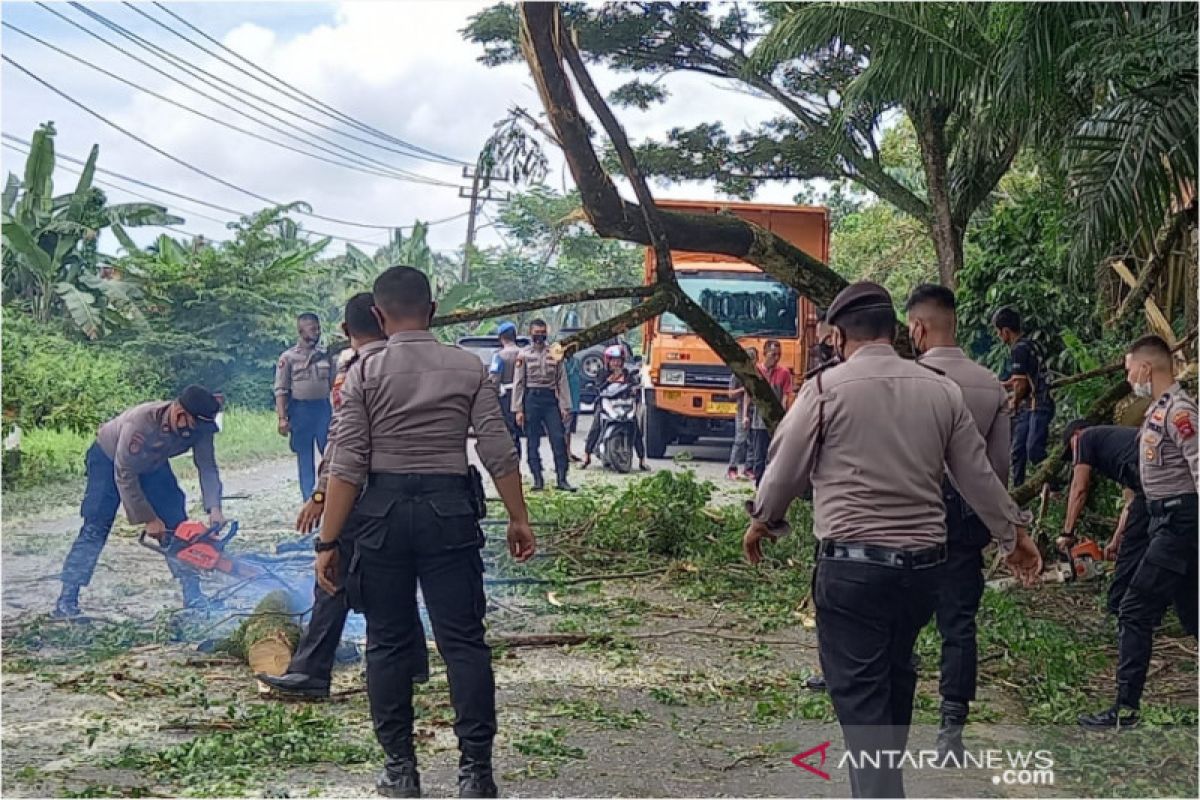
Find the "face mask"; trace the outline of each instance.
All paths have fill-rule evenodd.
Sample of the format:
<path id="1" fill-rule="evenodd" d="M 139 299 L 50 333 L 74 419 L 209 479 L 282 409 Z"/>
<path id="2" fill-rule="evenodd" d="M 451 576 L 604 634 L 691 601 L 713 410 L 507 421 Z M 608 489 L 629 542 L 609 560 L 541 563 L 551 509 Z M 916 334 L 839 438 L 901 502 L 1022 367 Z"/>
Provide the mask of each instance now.
<path id="1" fill-rule="evenodd" d="M 924 352 L 923 341 L 924 328 L 918 325 L 913 325 L 909 330 L 909 336 L 914 352 L 919 355 Z"/>
<path id="2" fill-rule="evenodd" d="M 818 345 L 818 351 L 819 357 L 822 362 L 826 362 L 834 358 L 836 354 L 832 345 L 827 342 L 820 342 Z"/>
<path id="3" fill-rule="evenodd" d="M 531 336 L 533 343 L 540 345 L 546 343 L 548 336 L 547 334 L 535 334 Z"/>
<path id="4" fill-rule="evenodd" d="M 1144 383 L 1135 383 L 1132 385 L 1132 389 L 1135 396 L 1139 398 L 1151 398 L 1153 395 L 1153 390 L 1152 383 L 1148 382 Z"/>
<path id="5" fill-rule="evenodd" d="M 833 337 L 832 347 L 835 355 L 839 360 L 844 362 L 846 359 L 844 348 L 843 334 L 840 328 L 836 328 Z"/>

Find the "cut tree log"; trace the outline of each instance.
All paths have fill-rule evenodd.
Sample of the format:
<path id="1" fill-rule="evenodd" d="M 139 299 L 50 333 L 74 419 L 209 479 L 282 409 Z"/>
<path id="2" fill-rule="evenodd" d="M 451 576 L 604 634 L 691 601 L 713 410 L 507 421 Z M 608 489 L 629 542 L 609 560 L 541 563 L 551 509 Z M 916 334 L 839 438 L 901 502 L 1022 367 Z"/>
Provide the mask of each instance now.
<path id="1" fill-rule="evenodd" d="M 245 661 L 255 674 L 281 675 L 285 673 L 301 635 L 300 618 L 305 610 L 292 593 L 279 589 L 269 593 L 257 604 L 254 610 L 229 637 L 218 644 L 214 650 L 233 655 Z M 270 689 L 259 682 L 259 691 L 264 694 Z"/>

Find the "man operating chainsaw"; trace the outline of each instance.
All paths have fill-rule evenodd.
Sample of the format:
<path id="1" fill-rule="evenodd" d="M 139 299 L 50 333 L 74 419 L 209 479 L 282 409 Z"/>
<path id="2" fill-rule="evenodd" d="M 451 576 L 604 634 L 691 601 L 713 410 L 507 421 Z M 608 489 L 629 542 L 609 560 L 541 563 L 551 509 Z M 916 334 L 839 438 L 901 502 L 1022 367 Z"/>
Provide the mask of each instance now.
<path id="1" fill-rule="evenodd" d="M 337 650 L 349 611 L 344 596 L 330 594 L 318 585 L 314 587 L 314 602 L 311 619 L 289 663 L 286 673 L 278 676 L 258 674 L 256 678 L 279 693 L 306 698 L 324 698 L 329 696 L 332 671 L 335 663 Z M 345 306 L 343 329 L 351 344 L 340 361 L 330 397 L 335 416 L 329 430 L 326 451 L 318 468 L 317 488 L 303 507 L 297 519 L 297 529 L 302 533 L 310 533 L 316 529 L 324 512 L 329 460 L 336 443 L 337 412 L 341 405 L 341 387 L 350 368 L 361 360 L 370 358 L 386 346 L 387 340 L 372 310 L 374 301 L 371 293 L 363 292 L 352 297 Z M 420 617 L 414 605 L 415 626 L 422 631 L 415 642 L 412 660 L 415 683 L 427 682 L 429 672 L 428 651 Z M 345 536 L 343 544 L 352 545 L 351 536 Z"/>
<path id="2" fill-rule="evenodd" d="M 81 507 L 84 524 L 65 561 L 62 572 L 62 591 L 53 612 L 57 618 L 79 617 L 78 597 L 81 587 L 88 585 L 110 532 L 119 506 L 123 504 L 130 522 L 144 525 L 146 534 L 162 542 L 186 517 L 186 499 L 170 466 L 169 459 L 191 450 L 199 474 L 203 503 L 212 525 L 225 523 L 221 506 L 221 483 L 215 457 L 213 436 L 218 429 L 215 421 L 221 407 L 218 398 L 202 386 L 190 385 L 175 400 L 144 403 L 131 408 L 102 425 L 86 456 L 87 485 Z M 190 608 L 203 608 L 210 605 L 200 590 L 199 576 L 192 568 L 168 559 L 168 566 L 182 586 L 184 603 Z"/>

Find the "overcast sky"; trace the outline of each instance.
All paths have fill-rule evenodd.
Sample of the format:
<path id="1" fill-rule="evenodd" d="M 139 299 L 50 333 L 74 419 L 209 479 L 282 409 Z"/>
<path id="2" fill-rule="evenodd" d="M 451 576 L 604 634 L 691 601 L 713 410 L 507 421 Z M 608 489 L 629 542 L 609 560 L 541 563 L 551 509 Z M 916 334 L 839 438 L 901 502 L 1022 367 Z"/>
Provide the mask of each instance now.
<path id="1" fill-rule="evenodd" d="M 460 2 L 167 3 L 167 7 L 228 47 L 332 107 L 394 137 L 454 159 L 473 161 L 493 126 L 515 104 L 540 113 L 541 106 L 524 63 L 492 68 L 478 64 L 479 47 L 464 41 L 459 32 L 470 15 L 487 4 Z M 3 20 L 135 84 L 262 135 L 272 143 L 259 141 L 175 107 L 80 64 L 6 28 L 1 42 L 4 55 L 95 112 L 162 150 L 225 181 L 272 200 L 309 202 L 317 215 L 376 226 L 409 226 L 416 219 L 437 220 L 465 213 L 469 202 L 458 196 L 462 167 L 409 158 L 299 122 L 285 112 L 247 97 L 256 108 L 235 105 L 256 120 L 291 129 L 262 115 L 263 109 L 382 163 L 452 185 L 417 184 L 357 172 L 284 150 L 275 141 L 313 150 L 232 112 L 122 54 L 34 4 L 5 0 L 0 7 Z M 41 121 L 56 122 L 58 154 L 84 159 L 93 142 L 100 144 L 99 166 L 208 203 L 243 212 L 263 208 L 264 202 L 194 172 L 149 149 L 80 109 L 5 61 L 0 96 L 0 122 L 5 133 L 27 140 Z M 647 111 L 617 110 L 633 140 L 662 135 L 670 127 L 720 119 L 733 131 L 773 115 L 777 108 L 705 76 L 668 77 L 671 100 Z M 237 90 L 251 93 L 341 131 L 354 131 L 239 73 L 120 3 L 87 3 L 89 9 L 189 63 L 228 80 Z M 105 175 L 96 176 L 122 188 L 103 187 L 113 202 L 136 201 L 130 190 L 156 199 L 187 220 L 181 229 L 219 239 L 228 236 L 223 224 L 233 216 Z M 53 3 L 54 10 L 185 82 L 224 101 L 228 98 L 65 4 Z M 372 243 L 385 242 L 387 231 L 298 216 L 306 228 Z M 434 226 L 430 234 L 436 248 L 452 251 L 463 243 L 467 220 L 460 218 Z M 704 199 L 718 196 L 711 185 L 694 184 L 654 189 L 658 195 Z M 760 193 L 759 200 L 789 202 L 798 187 L 778 185 Z M 56 193 L 69 192 L 77 178 L 62 161 L 55 177 Z M 4 171 L 21 172 L 25 158 L 6 146 L 0 152 Z M 596 69 L 595 78 L 606 92 L 629 78 Z M 137 4 L 141 10 L 199 39 L 154 5 Z M 569 178 L 552 152 L 551 184 L 560 190 Z M 486 227 L 479 236 L 482 244 L 496 243 L 495 232 Z M 345 244 L 335 241 L 326 253 L 340 253 Z M 101 247 L 111 252 L 117 244 L 109 239 Z"/>

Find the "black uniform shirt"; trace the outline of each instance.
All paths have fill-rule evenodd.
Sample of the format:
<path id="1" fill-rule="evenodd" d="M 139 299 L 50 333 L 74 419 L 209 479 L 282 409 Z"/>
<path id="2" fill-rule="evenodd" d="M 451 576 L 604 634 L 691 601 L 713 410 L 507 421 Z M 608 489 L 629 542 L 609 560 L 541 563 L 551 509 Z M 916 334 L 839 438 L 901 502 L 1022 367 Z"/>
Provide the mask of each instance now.
<path id="1" fill-rule="evenodd" d="M 1128 426 L 1091 426 L 1082 431 L 1076 445 L 1075 464 L 1086 464 L 1111 480 L 1136 492 L 1141 492 L 1138 456 L 1138 429 Z"/>
<path id="2" fill-rule="evenodd" d="M 1049 380 L 1044 363 L 1037 346 L 1031 339 L 1023 337 L 1014 344 L 1011 351 L 1010 374 L 1025 379 L 1030 383 L 1030 393 L 1022 403 L 1022 407 L 1029 407 L 1033 409 L 1052 407 L 1049 386 Z"/>

